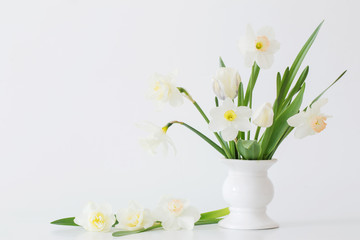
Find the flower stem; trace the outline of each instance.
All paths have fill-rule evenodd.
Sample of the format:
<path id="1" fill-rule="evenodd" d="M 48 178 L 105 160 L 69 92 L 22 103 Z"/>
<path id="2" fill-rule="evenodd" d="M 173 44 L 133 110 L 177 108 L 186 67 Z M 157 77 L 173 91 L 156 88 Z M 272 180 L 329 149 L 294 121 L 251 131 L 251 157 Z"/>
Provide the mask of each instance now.
<path id="1" fill-rule="evenodd" d="M 208 125 L 210 121 L 202 109 L 199 105 L 184 88 L 180 87 L 178 87 L 178 90 L 182 93 L 193 103 L 196 108 L 200 113 L 206 122 Z M 224 150 L 226 155 L 222 154 L 227 158 L 232 159 L 233 157 L 231 153 L 229 148 L 226 143 L 218 133 L 214 132 L 214 134 Z"/>
<path id="2" fill-rule="evenodd" d="M 255 140 L 257 141 L 258 139 L 259 134 L 261 129 L 261 127 L 257 127 L 254 139 Z"/>
<path id="3" fill-rule="evenodd" d="M 206 136 L 202 133 L 196 129 L 187 124 L 183 122 L 177 121 L 173 121 L 171 122 L 170 122 L 165 126 L 169 127 L 173 124 L 175 123 L 180 124 L 186 127 L 192 131 L 203 139 L 213 147 L 220 153 L 225 157 L 227 157 L 227 155 L 223 148 L 222 148 Z"/>

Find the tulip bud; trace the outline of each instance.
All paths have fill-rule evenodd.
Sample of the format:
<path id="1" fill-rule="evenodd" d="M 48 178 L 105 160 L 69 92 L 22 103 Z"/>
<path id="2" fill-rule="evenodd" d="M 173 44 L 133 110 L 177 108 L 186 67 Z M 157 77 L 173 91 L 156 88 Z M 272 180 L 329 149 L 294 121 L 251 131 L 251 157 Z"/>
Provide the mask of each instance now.
<path id="1" fill-rule="evenodd" d="M 241 81 L 240 75 L 239 74 L 235 69 L 227 67 L 222 67 L 217 70 L 216 74 L 213 78 L 213 90 L 217 97 L 224 101 L 228 96 L 228 98 L 233 99 L 237 96 L 238 92 L 238 88 Z"/>
<path id="2" fill-rule="evenodd" d="M 264 103 L 260 108 L 255 111 L 252 122 L 256 125 L 260 127 L 270 127 L 273 123 L 273 117 L 274 115 L 272 107 L 270 103 Z"/>

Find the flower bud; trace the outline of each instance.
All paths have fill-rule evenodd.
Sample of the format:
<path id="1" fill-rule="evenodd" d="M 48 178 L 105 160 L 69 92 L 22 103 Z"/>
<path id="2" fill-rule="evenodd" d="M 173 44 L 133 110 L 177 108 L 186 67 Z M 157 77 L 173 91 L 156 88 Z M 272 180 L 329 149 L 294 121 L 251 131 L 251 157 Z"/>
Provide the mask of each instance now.
<path id="1" fill-rule="evenodd" d="M 255 111 L 252 122 L 256 125 L 260 127 L 270 127 L 273 123 L 273 117 L 274 115 L 272 107 L 270 103 L 264 103 L 260 108 Z"/>
<path id="2" fill-rule="evenodd" d="M 216 74 L 213 78 L 213 89 L 216 96 L 222 100 L 226 100 L 224 99 L 228 97 L 228 98 L 233 99 L 237 96 L 238 92 L 238 88 L 241 81 L 240 75 L 239 74 L 235 69 L 227 67 L 222 67 L 217 70 Z"/>

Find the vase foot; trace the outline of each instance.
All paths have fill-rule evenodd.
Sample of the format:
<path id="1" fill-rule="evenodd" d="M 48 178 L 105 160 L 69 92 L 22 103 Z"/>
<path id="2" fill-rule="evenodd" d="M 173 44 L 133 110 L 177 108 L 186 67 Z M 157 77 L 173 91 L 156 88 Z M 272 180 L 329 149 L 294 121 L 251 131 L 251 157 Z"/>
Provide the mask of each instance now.
<path id="1" fill-rule="evenodd" d="M 230 208 L 230 214 L 217 224 L 221 227 L 231 229 L 241 229 L 245 230 L 266 229 L 278 228 L 280 226 L 270 218 L 266 214 L 265 210 L 244 210 L 234 209 Z"/>

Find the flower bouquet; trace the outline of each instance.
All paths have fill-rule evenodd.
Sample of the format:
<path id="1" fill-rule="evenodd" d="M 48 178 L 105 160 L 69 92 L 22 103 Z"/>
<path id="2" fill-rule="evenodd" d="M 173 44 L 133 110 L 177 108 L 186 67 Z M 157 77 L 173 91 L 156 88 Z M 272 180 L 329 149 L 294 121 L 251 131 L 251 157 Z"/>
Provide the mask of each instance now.
<path id="1" fill-rule="evenodd" d="M 210 112 L 210 119 L 185 88 L 175 86 L 175 75 L 171 74 L 167 75 L 155 74 L 152 79 L 148 96 L 160 104 L 167 103 L 173 106 L 179 106 L 183 101 L 184 97 L 191 101 L 204 119 L 210 130 L 215 136 L 217 143 L 204 134 L 188 124 L 180 121 L 171 121 L 161 127 L 148 123 L 141 125 L 150 135 L 140 140 L 140 144 L 153 155 L 159 148 L 163 148 L 167 153 L 169 147 L 175 149 L 173 141 L 167 134 L 168 129 L 176 123 L 186 127 L 208 143 L 222 156 L 222 160 L 229 168 L 229 174 L 224 184 L 223 191 L 224 199 L 231 207 L 200 214 L 184 200 L 168 198 L 161 201 L 156 211 L 150 211 L 134 203 L 130 204 L 129 208 L 118 211 L 115 216 L 109 206 L 101 206 L 90 202 L 79 217 L 61 219 L 51 223 L 61 225 L 81 226 L 90 231 L 109 231 L 113 225 L 121 231 L 113 232 L 113 236 L 122 236 L 142 232 L 161 227 L 167 230 L 171 230 L 183 228 L 190 229 L 195 225 L 219 223 L 221 227 L 237 229 L 263 229 L 279 226 L 266 215 L 266 206 L 271 200 L 273 196 L 273 188 L 271 182 L 267 176 L 267 171 L 276 160 L 273 156 L 280 145 L 294 129 L 296 137 L 301 138 L 319 133 L 325 129 L 328 116 L 321 112 L 321 107 L 328 102 L 320 97 L 344 75 L 345 71 L 312 101 L 301 109 L 305 87 L 305 83 L 309 70 L 309 66 L 305 67 L 298 77 L 297 74 L 304 59 L 315 39 L 321 27 L 323 21 L 310 36 L 296 57 L 291 67 L 287 67 L 283 73 L 278 72 L 276 76 L 276 97 L 273 103 L 265 103 L 253 112 L 253 92 L 261 69 L 267 69 L 272 65 L 275 53 L 279 48 L 280 44 L 276 41 L 272 29 L 268 27 L 263 28 L 256 34 L 249 25 L 245 37 L 239 41 L 240 52 L 245 56 L 244 63 L 252 68 L 249 80 L 246 86 L 241 80 L 240 74 L 234 69 L 226 66 L 224 62 L 220 57 L 220 66 L 213 78 L 213 88 L 215 95 L 215 106 Z M 251 132 L 252 123 L 256 126 L 256 130 Z"/>

